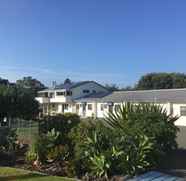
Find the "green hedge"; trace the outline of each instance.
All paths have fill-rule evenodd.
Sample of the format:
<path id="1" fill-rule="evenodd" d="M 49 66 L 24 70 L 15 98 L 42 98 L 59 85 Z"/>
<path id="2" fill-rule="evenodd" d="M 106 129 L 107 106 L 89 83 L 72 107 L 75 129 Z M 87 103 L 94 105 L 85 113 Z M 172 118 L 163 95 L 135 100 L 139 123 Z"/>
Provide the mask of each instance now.
<path id="1" fill-rule="evenodd" d="M 53 129 L 56 131 L 60 132 L 59 143 L 60 144 L 70 144 L 70 139 L 69 141 L 68 134 L 70 133 L 71 129 L 77 126 L 80 122 L 80 118 L 77 114 L 67 113 L 65 114 L 64 114 L 53 116 L 47 116 L 42 119 L 39 124 L 39 134 L 45 134 Z"/>

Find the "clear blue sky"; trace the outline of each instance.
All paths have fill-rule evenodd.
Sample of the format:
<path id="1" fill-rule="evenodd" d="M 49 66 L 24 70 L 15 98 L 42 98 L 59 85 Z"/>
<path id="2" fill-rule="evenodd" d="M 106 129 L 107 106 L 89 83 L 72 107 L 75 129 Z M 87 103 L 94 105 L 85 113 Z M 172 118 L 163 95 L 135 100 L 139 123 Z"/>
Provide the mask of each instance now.
<path id="1" fill-rule="evenodd" d="M 52 80 L 63 81 L 67 76 L 73 80 L 95 80 L 101 83 L 116 83 L 120 85 L 133 85 L 139 78 L 143 74 L 149 72 L 160 72 L 164 71 L 171 72 L 186 72 L 186 0 L 0 0 L 0 76 L 14 81 L 19 78 L 29 75 L 39 79 L 45 83 L 50 84 Z"/>

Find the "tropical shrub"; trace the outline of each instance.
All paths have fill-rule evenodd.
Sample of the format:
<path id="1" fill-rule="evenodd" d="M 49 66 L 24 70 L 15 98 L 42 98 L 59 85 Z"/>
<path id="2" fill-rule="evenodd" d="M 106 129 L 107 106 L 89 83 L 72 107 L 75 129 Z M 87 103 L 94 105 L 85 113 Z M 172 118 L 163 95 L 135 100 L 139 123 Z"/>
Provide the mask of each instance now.
<path id="1" fill-rule="evenodd" d="M 26 154 L 26 158 L 25 158 L 27 163 L 32 164 L 33 164 L 33 162 L 37 160 L 38 156 L 37 151 L 35 145 L 36 144 L 31 144 L 33 145 L 30 145 L 29 149 Z"/>
<path id="2" fill-rule="evenodd" d="M 153 138 L 156 143 L 156 147 L 160 154 L 161 153 L 166 153 L 172 150 L 177 148 L 177 144 L 176 140 L 177 132 L 180 130 L 174 124 L 178 117 L 173 117 L 172 115 L 168 115 L 166 110 L 162 107 L 157 105 L 145 103 L 142 103 L 137 105 L 129 103 L 125 103 L 127 104 L 124 104 L 115 111 L 113 113 L 109 113 L 107 117 L 106 117 L 104 121 L 109 125 L 118 131 L 119 130 L 123 131 L 128 134 L 130 134 L 133 132 L 139 132 L 151 138 Z"/>
<path id="3" fill-rule="evenodd" d="M 71 129 L 77 125 L 80 121 L 80 117 L 76 114 L 68 113 L 64 113 L 66 114 L 61 114 L 54 116 L 47 116 L 43 117 L 40 121 L 39 129 L 40 133 L 46 133 L 54 128 L 55 130 L 60 132 L 60 133 L 65 135 L 69 133 Z"/>
<path id="4" fill-rule="evenodd" d="M 109 134 L 109 133 L 103 126 L 102 128 L 102 123 L 96 120 L 88 119 L 81 121 L 79 125 L 75 127 L 71 130 L 70 137 L 72 141 L 73 153 L 73 157 L 72 157 L 74 165 L 75 165 L 76 173 L 78 176 L 82 176 L 90 172 L 90 159 L 88 159 L 88 156 L 93 156 L 94 152 L 97 150 L 103 149 L 103 150 L 107 148 L 110 141 Z M 95 148 L 93 147 L 89 150 L 90 147 L 89 144 L 93 144 L 94 143 L 90 141 L 89 137 L 92 138 L 92 137 L 96 138 L 93 135 L 96 130 L 99 135 L 98 139 L 100 140 L 99 143 L 96 143 Z"/>
<path id="5" fill-rule="evenodd" d="M 80 176 L 84 175 L 88 173 L 90 176 L 105 177 L 105 178 L 117 174 L 122 174 L 135 175 L 157 166 L 162 155 L 176 148 L 176 136 L 178 129 L 174 124 L 178 117 L 173 117 L 167 114 L 165 110 L 159 106 L 157 106 L 150 104 L 140 104 L 136 105 L 128 103 L 123 105 L 112 113 L 109 113 L 107 117 L 103 120 L 95 121 L 97 120 L 87 120 L 81 123 L 71 131 L 71 137 L 73 141 L 74 151 L 74 162 L 76 169 L 76 173 Z"/>
<path id="6" fill-rule="evenodd" d="M 62 148 L 56 145 L 57 140 L 59 137 L 60 133 L 55 131 L 55 129 L 50 130 L 52 131 L 47 132 L 47 134 L 40 135 L 31 146 L 28 152 L 26 157 L 27 161 L 32 163 L 34 161 L 37 159 L 41 162 L 43 163 L 48 162 L 52 162 L 59 158 L 61 155 L 63 150 L 62 149 Z"/>
<path id="7" fill-rule="evenodd" d="M 86 138 L 85 144 L 81 146 L 82 152 L 82 156 L 81 158 L 85 161 L 82 163 L 86 164 L 87 171 L 90 175 L 94 175 L 100 177 L 106 177 L 116 174 L 124 174 L 133 175 L 151 167 L 153 164 L 149 158 L 149 156 L 153 154 L 154 148 L 154 144 L 153 140 L 151 140 L 146 136 L 141 134 L 132 136 L 124 135 L 120 133 L 117 134 L 107 128 L 109 130 L 109 134 L 104 135 L 105 132 L 103 130 L 106 128 L 103 124 L 103 128 L 99 130 L 95 130 L 92 136 Z"/>
<path id="8" fill-rule="evenodd" d="M 61 114 L 54 116 L 47 116 L 43 118 L 40 122 L 39 127 L 39 133 L 42 134 L 44 133 L 45 135 L 49 130 L 50 132 L 53 128 L 57 131 L 60 132 L 59 138 L 58 141 L 59 141 L 58 144 L 67 145 L 65 144 L 69 145 L 71 144 L 71 140 L 69 139 L 68 135 L 72 128 L 76 127 L 79 123 L 80 121 L 80 117 L 76 114 L 68 113 L 64 113 L 66 114 Z"/>

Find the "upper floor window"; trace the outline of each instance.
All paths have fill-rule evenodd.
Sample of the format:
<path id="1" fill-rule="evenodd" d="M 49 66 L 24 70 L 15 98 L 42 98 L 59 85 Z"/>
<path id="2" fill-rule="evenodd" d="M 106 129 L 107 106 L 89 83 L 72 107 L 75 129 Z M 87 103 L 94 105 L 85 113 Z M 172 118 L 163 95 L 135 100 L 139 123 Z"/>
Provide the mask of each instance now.
<path id="1" fill-rule="evenodd" d="M 49 93 L 49 97 L 52 98 L 54 97 L 54 93 Z"/>
<path id="2" fill-rule="evenodd" d="M 182 116 L 186 116 L 186 106 L 181 106 L 180 109 L 180 115 Z"/>
<path id="3" fill-rule="evenodd" d="M 72 91 L 67 91 L 66 94 L 68 96 L 72 96 Z"/>
<path id="4" fill-rule="evenodd" d="M 84 91 L 83 89 L 83 93 L 90 93 L 90 90 L 85 89 Z"/>
<path id="5" fill-rule="evenodd" d="M 56 92 L 56 95 L 59 96 L 64 96 L 65 94 L 65 92 Z"/>
<path id="6" fill-rule="evenodd" d="M 92 110 L 92 104 L 88 104 L 88 110 Z"/>

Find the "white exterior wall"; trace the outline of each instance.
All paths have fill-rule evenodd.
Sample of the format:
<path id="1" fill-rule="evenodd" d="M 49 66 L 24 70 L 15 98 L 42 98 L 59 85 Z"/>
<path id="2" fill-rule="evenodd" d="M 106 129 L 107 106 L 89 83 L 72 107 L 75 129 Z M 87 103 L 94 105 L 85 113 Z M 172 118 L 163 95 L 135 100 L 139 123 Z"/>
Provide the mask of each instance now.
<path id="1" fill-rule="evenodd" d="M 62 112 L 62 104 L 58 104 L 58 113 L 61 114 Z"/>
<path id="2" fill-rule="evenodd" d="M 86 115 L 85 113 L 86 117 L 95 117 L 96 115 L 96 108 L 97 110 L 96 106 L 97 108 L 96 103 L 87 103 L 86 108 Z M 90 110 L 88 109 L 88 105 L 92 105 L 92 110 Z"/>
<path id="3" fill-rule="evenodd" d="M 72 111 L 73 107 L 72 104 L 68 104 L 68 106 L 65 110 L 64 108 L 64 113 L 73 113 L 73 109 Z"/>
<path id="4" fill-rule="evenodd" d="M 97 106 L 97 117 L 99 118 L 103 118 L 108 115 L 109 111 L 109 107 L 108 107 L 107 103 L 98 103 Z M 103 105 L 103 110 L 101 110 L 101 106 Z"/>
<path id="5" fill-rule="evenodd" d="M 173 105 L 173 116 L 178 116 L 179 118 L 176 122 L 175 124 L 178 126 L 186 126 L 186 116 L 181 116 L 180 113 L 180 107 L 182 106 L 186 106 L 186 104 L 180 104 L 176 103 L 174 104 Z"/>

